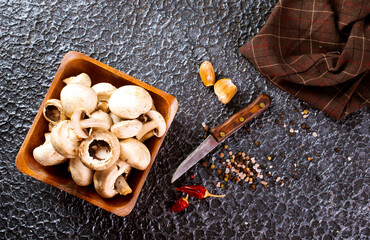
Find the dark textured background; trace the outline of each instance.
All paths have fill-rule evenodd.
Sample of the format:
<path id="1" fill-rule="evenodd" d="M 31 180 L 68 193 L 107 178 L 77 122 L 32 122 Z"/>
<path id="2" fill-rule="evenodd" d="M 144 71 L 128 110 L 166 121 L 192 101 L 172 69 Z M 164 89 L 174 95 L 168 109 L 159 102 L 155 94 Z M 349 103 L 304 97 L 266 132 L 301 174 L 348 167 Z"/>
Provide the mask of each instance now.
<path id="1" fill-rule="evenodd" d="M 23 1 L 1 0 L 0 5 L 0 96 L 1 100 L 0 222 L 0 238 L 19 239 L 53 238 L 124 239 L 300 239 L 366 239 L 370 235 L 369 222 L 369 109 L 363 109 L 338 122 L 278 89 L 260 75 L 252 65 L 238 53 L 238 48 L 261 29 L 277 0 L 226 1 L 169 1 L 147 4 L 142 1 L 61 1 Z M 179 110 L 145 184 L 134 210 L 125 218 L 116 216 L 75 197 L 20 173 L 15 166 L 15 157 L 63 57 L 70 50 L 79 51 L 178 97 Z M 204 132 L 202 122 L 215 126 L 251 101 L 262 91 L 273 97 L 271 107 L 262 116 L 248 124 L 225 142 L 233 152 L 243 151 L 256 158 L 258 163 L 273 165 L 271 171 L 274 176 L 289 177 L 291 185 L 262 188 L 260 184 L 252 193 L 247 186 L 229 182 L 230 189 L 217 188 L 218 177 L 214 170 L 210 172 L 199 164 L 190 171 L 196 175 L 192 181 L 188 174 L 171 186 L 170 181 L 173 172 L 183 159 L 203 140 Z M 198 75 L 199 65 L 205 60 L 211 60 L 218 76 L 231 78 L 238 88 L 238 93 L 228 105 L 222 105 L 211 90 L 204 87 Z M 174 214 L 169 212 L 169 208 L 181 195 L 174 187 L 188 183 L 203 184 L 212 192 L 228 194 L 224 199 L 190 199 L 190 206 L 185 212 Z M 226 151 L 221 146 L 205 159 L 211 163 L 214 156 L 218 168 L 218 153 Z M 308 123 L 313 131 L 305 134 L 300 128 L 301 123 Z M 299 180 L 293 180 L 292 173 L 294 169 L 300 172 Z M 290 127 L 301 131 L 293 136 L 288 135 Z M 304 119 L 300 112 L 309 109 L 308 119 Z M 270 155 L 277 156 L 269 164 L 265 158 Z M 273 123 L 283 111 L 280 125 Z M 311 136 L 316 131 L 318 138 Z M 285 159 L 279 156 L 285 152 Z M 293 120 L 295 125 L 288 125 Z"/>

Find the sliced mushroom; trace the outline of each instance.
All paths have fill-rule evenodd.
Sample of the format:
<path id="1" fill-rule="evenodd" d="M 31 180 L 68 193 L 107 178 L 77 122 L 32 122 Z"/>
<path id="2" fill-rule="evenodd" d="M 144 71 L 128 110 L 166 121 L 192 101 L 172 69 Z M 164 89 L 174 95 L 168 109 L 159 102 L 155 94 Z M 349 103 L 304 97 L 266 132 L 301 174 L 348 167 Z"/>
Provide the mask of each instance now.
<path id="1" fill-rule="evenodd" d="M 103 170 L 108 168 L 114 164 L 118 160 L 120 153 L 120 148 L 119 141 L 115 135 L 110 132 L 106 131 L 93 131 L 89 137 L 81 142 L 79 149 L 79 155 L 83 164 L 87 167 L 94 170 Z"/>
<path id="2" fill-rule="evenodd" d="M 127 175 L 131 170 L 131 166 L 126 163 L 126 162 L 122 160 L 118 160 L 114 165 L 109 168 L 105 170 L 100 171 L 96 171 L 94 175 L 94 184 L 95 188 L 99 195 L 105 198 L 111 198 L 117 194 L 126 195 L 132 192 L 123 175 Z"/>
<path id="3" fill-rule="evenodd" d="M 67 158 L 61 155 L 57 152 L 55 150 L 51 143 L 51 133 L 46 133 L 45 136 L 45 140 L 44 144 L 41 145 L 33 150 L 33 156 L 36 161 L 40 164 L 44 166 L 50 166 L 59 164 L 64 162 L 67 161 Z"/>
<path id="4" fill-rule="evenodd" d="M 71 175 L 72 178 L 75 183 L 80 186 L 87 186 L 93 182 L 93 178 L 94 172 L 92 169 L 86 167 L 81 161 L 79 157 L 75 157 L 77 158 L 71 158 L 69 164 L 68 170 L 70 171 Z"/>
<path id="5" fill-rule="evenodd" d="M 158 137 L 159 137 L 163 136 L 166 130 L 166 123 L 162 115 L 158 112 L 154 110 L 150 110 L 149 112 L 145 114 L 150 119 L 148 122 L 144 123 L 142 128 L 138 134 L 136 136 L 137 139 L 139 140 L 150 131 L 154 130 L 154 135 Z"/>
<path id="6" fill-rule="evenodd" d="M 93 85 L 92 87 L 97 94 L 98 100 L 100 102 L 108 102 L 108 101 L 112 94 L 117 88 L 111 84 L 109 83 L 103 82 Z"/>
<path id="7" fill-rule="evenodd" d="M 76 135 L 80 138 L 84 139 L 88 137 L 88 133 L 86 129 L 91 128 L 95 130 L 109 130 L 109 129 L 112 125 L 112 121 L 107 113 L 101 112 L 103 114 L 107 114 L 102 117 L 100 113 L 93 114 L 90 115 L 88 111 L 84 108 L 77 108 L 73 113 L 71 117 L 71 119 L 72 127 Z M 87 119 L 83 119 L 84 117 L 85 116 L 91 117 Z"/>
<path id="8" fill-rule="evenodd" d="M 53 125 L 54 125 L 61 121 L 66 120 L 67 118 L 64 113 L 62 106 L 61 101 L 57 99 L 49 99 L 45 104 L 43 111 L 43 115 L 46 120 Z"/>
<path id="9" fill-rule="evenodd" d="M 63 80 L 64 83 L 69 84 L 81 84 L 87 87 L 91 87 L 91 80 L 89 76 L 86 73 L 82 73 L 76 76 L 70 77 Z"/>
<path id="10" fill-rule="evenodd" d="M 69 120 L 65 120 L 60 122 L 52 129 L 51 134 L 51 141 L 53 148 L 54 146 L 55 151 L 67 158 L 73 158 L 78 156 L 78 152 L 79 148 L 80 140 L 73 130 L 72 128 L 71 121 Z"/>
<path id="11" fill-rule="evenodd" d="M 117 138 L 122 139 L 130 138 L 136 136 L 139 132 L 141 129 L 143 125 L 139 120 L 133 119 L 135 120 L 125 120 L 114 124 L 110 129 L 113 134 L 117 136 Z"/>
<path id="12" fill-rule="evenodd" d="M 97 105 L 97 96 L 94 90 L 91 88 L 81 84 L 70 83 L 63 88 L 60 94 L 60 98 L 64 112 L 69 119 L 75 110 L 80 108 L 84 108 L 90 113 L 94 111 Z"/>
<path id="13" fill-rule="evenodd" d="M 153 100 L 148 92 L 143 88 L 138 86 L 132 85 L 127 85 L 122 87 L 121 87 L 114 91 L 110 98 L 108 103 L 110 111 L 116 115 L 122 118 L 127 119 L 134 119 L 138 118 L 142 114 L 148 112 L 152 107 Z"/>
<path id="14" fill-rule="evenodd" d="M 149 149 L 141 142 L 133 138 L 130 138 L 122 140 L 119 142 L 120 146 L 120 159 L 127 161 L 128 164 L 134 168 L 141 170 L 145 170 L 149 164 L 151 159 L 151 157 Z"/>

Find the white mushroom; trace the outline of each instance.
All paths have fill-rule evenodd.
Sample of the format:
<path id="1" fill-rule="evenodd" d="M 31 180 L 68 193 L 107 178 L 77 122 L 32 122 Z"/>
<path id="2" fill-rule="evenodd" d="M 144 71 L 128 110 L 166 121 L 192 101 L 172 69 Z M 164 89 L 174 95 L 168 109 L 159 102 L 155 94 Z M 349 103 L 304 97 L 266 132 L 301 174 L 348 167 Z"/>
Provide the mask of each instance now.
<path id="1" fill-rule="evenodd" d="M 116 115 L 122 118 L 127 119 L 134 119 L 138 118 L 142 114 L 148 112 L 152 107 L 153 100 L 148 92 L 143 88 L 138 86 L 132 85 L 127 85 L 117 89 L 111 96 L 108 103 L 110 111 Z"/>
<path id="2" fill-rule="evenodd" d="M 92 169 L 86 167 L 81 161 L 79 157 L 75 157 L 77 158 L 71 158 L 69 162 L 69 165 L 68 170 L 70 171 L 71 175 L 72 178 L 75 183 L 80 186 L 87 186 L 93 182 L 93 178 L 94 172 Z"/>
<path id="3" fill-rule="evenodd" d="M 163 136 L 166 130 L 166 124 L 165 120 L 162 115 L 158 112 L 154 110 L 150 110 L 149 112 L 145 114 L 150 120 L 148 122 L 144 123 L 142 128 L 138 134 L 137 133 L 136 137 L 139 141 L 145 135 L 153 130 L 155 131 L 153 132 L 155 136 L 159 137 Z"/>
<path id="4" fill-rule="evenodd" d="M 130 188 L 125 179 L 125 176 L 121 176 L 126 174 L 126 178 L 132 167 L 126 163 L 126 162 L 122 160 L 118 160 L 114 165 L 109 168 L 105 170 L 100 171 L 96 171 L 94 175 L 94 186 L 99 195 L 105 198 L 111 198 L 117 194 L 126 195 L 132 192 L 131 188 Z"/>
<path id="5" fill-rule="evenodd" d="M 79 148 L 80 140 L 74 132 L 72 128 L 71 121 L 69 120 L 65 120 L 60 122 L 54 127 L 53 128 L 51 132 L 51 141 L 53 148 L 54 146 L 55 151 L 67 158 L 73 158 L 78 156 L 78 152 Z"/>
<path id="6" fill-rule="evenodd" d="M 89 137 L 81 142 L 79 149 L 79 155 L 83 164 L 87 167 L 94 170 L 103 170 L 108 168 L 114 164 L 118 160 L 120 153 L 120 148 L 119 141 L 115 135 L 110 132 L 106 131 L 93 131 Z"/>
<path id="7" fill-rule="evenodd" d="M 103 102 L 108 102 L 108 101 L 112 94 L 117 88 L 111 84 L 109 83 L 104 82 L 93 85 L 92 87 L 96 93 L 98 98 L 99 103 L 100 102 L 105 101 Z"/>
<path id="8" fill-rule="evenodd" d="M 86 73 L 82 73 L 76 76 L 70 77 L 63 80 L 63 82 L 67 84 L 67 85 L 72 83 L 75 84 L 81 84 L 87 87 L 91 87 L 91 80 L 89 76 Z"/>
<path id="9" fill-rule="evenodd" d="M 116 123 L 111 127 L 110 131 L 120 139 L 124 139 L 133 137 L 137 135 L 141 129 L 143 125 L 139 120 L 133 119 L 135 120 L 126 120 Z"/>
<path id="10" fill-rule="evenodd" d="M 100 127 L 95 127 L 93 126 L 92 130 L 109 130 L 113 124 L 113 121 L 111 117 L 105 112 L 101 110 L 99 110 L 94 112 L 93 112 L 90 117 L 93 120 L 98 121 L 104 123 L 104 125 Z"/>
<path id="11" fill-rule="evenodd" d="M 74 111 L 79 108 L 84 108 L 90 113 L 94 111 L 97 105 L 97 96 L 94 90 L 91 88 L 81 84 L 70 83 L 63 88 L 60 94 L 60 97 L 63 109 L 67 117 L 71 117 Z"/>
<path id="12" fill-rule="evenodd" d="M 56 152 L 51 143 L 51 133 L 46 133 L 45 136 L 45 140 L 44 144 L 41 145 L 33 150 L 33 156 L 36 161 L 40 164 L 44 166 L 50 166 L 59 164 L 64 162 L 67 161 L 67 158 L 63 156 Z"/>
<path id="13" fill-rule="evenodd" d="M 109 115 L 101 111 L 99 112 L 94 112 L 95 114 L 96 115 L 92 114 L 90 115 L 89 113 L 86 109 L 82 108 L 77 108 L 73 113 L 71 117 L 71 119 L 72 127 L 76 135 L 80 138 L 84 139 L 88 137 L 87 128 L 91 128 L 95 130 L 109 130 L 109 129 L 112 125 L 112 121 L 109 116 Z M 84 118 L 83 120 L 84 116 L 88 116 L 90 118 L 85 119 Z"/>
<path id="14" fill-rule="evenodd" d="M 109 115 L 111 118 L 113 122 L 113 124 L 120 122 L 122 119 L 113 113 L 111 112 L 110 111 Z"/>
<path id="15" fill-rule="evenodd" d="M 151 157 L 149 149 L 141 142 L 133 138 L 130 138 L 122 140 L 119 142 L 120 146 L 120 159 L 127 161 L 128 164 L 134 168 L 141 170 L 145 170 L 149 164 L 150 163 Z"/>
<path id="16" fill-rule="evenodd" d="M 43 111 L 43 115 L 46 120 L 53 125 L 53 126 L 59 122 L 67 119 L 67 118 L 64 113 L 62 106 L 61 101 L 57 99 L 49 99 L 45 104 Z"/>

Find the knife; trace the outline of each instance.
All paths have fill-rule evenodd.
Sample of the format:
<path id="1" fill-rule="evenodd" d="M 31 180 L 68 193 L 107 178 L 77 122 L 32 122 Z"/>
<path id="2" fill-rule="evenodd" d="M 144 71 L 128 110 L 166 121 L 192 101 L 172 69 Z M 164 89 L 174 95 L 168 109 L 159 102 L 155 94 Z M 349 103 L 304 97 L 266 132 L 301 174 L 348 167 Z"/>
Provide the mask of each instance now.
<path id="1" fill-rule="evenodd" d="M 175 181 L 200 160 L 204 157 L 224 140 L 235 132 L 245 124 L 260 114 L 269 107 L 270 103 L 270 98 L 265 94 L 260 94 L 252 103 L 233 115 L 223 123 L 220 125 L 211 129 L 210 130 L 210 135 L 202 142 L 200 146 L 187 157 L 179 166 L 176 170 L 172 178 L 171 183 Z"/>

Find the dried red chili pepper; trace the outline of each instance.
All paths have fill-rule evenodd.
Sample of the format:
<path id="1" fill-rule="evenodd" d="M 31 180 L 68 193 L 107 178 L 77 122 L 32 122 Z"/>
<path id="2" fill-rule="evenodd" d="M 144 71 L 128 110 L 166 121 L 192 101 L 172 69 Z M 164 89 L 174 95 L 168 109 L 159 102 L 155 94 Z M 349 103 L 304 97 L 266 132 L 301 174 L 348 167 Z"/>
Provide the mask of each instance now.
<path id="1" fill-rule="evenodd" d="M 205 198 L 208 197 L 223 197 L 226 195 L 214 195 L 208 192 L 208 191 L 205 187 L 197 185 L 190 185 L 186 186 L 183 186 L 175 189 L 182 192 L 183 192 L 199 199 Z"/>
<path id="2" fill-rule="evenodd" d="M 185 198 L 182 197 L 176 201 L 172 207 L 171 207 L 170 211 L 173 212 L 179 212 L 185 209 L 189 206 L 188 199 L 189 194 L 188 196 L 187 194 Z"/>

